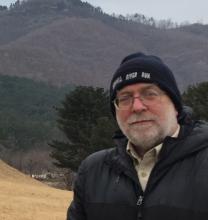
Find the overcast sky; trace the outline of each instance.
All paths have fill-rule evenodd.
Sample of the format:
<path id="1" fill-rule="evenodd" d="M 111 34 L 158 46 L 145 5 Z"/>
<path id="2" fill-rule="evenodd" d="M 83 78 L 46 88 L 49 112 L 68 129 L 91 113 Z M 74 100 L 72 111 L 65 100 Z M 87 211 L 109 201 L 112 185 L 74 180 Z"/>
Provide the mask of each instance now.
<path id="1" fill-rule="evenodd" d="M 163 19 L 169 19 L 169 18 L 173 21 L 180 23 L 187 21 L 191 23 L 200 22 L 208 25 L 208 0 L 168 0 L 111 0 L 81 0 L 86 1 L 93 5 L 97 7 L 102 7 L 103 11 L 110 14 L 114 13 L 123 15 L 136 13 L 143 14 L 148 17 L 152 17 L 158 20 Z M 0 0 L 0 5 L 5 5 L 9 6 L 10 4 L 15 2 L 15 0 Z"/>

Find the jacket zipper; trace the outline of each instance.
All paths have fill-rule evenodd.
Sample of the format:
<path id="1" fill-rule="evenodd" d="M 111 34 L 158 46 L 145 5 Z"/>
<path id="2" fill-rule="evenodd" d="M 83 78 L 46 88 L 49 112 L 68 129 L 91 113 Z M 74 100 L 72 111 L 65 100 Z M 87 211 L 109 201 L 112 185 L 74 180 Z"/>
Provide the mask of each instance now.
<path id="1" fill-rule="evenodd" d="M 144 196 L 140 195 L 138 201 L 137 200 L 137 205 L 140 206 L 142 205 L 143 199 Z"/>
<path id="2" fill-rule="evenodd" d="M 140 195 L 137 201 L 138 211 L 137 219 L 140 220 L 142 219 L 142 208 L 144 196 L 142 195 Z"/>

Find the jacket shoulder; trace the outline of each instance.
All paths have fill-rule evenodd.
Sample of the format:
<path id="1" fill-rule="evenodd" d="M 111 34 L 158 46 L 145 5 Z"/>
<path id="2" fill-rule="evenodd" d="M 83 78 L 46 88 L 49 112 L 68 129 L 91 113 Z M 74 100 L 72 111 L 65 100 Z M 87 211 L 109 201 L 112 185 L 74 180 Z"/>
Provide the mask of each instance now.
<path id="1" fill-rule="evenodd" d="M 108 159 L 113 157 L 113 156 L 117 154 L 117 149 L 115 148 L 108 148 L 110 149 L 106 149 L 93 153 L 84 159 L 81 164 L 81 167 L 85 167 L 85 171 L 86 170 L 90 169 L 96 166 L 98 167 L 99 165 L 103 165 L 104 163 L 108 161 Z"/>
<path id="2" fill-rule="evenodd" d="M 195 135 L 202 137 L 200 138 L 204 137 L 204 139 L 208 140 L 208 123 L 204 121 L 196 121 L 194 126 L 192 134 L 193 133 Z"/>

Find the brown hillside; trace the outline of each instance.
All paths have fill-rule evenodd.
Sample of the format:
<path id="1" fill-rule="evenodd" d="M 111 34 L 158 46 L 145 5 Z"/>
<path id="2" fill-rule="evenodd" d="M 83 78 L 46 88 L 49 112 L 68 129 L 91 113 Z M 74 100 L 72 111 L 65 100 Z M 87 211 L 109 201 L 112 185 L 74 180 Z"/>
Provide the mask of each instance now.
<path id="1" fill-rule="evenodd" d="M 6 46 L 1 46 L 0 51 L 0 73 L 10 75 L 23 76 L 38 80 L 42 80 L 56 85 L 71 84 L 92 85 L 106 87 L 112 73 L 124 55 L 137 50 L 136 47 L 143 51 L 145 50 L 138 40 L 133 39 L 125 33 L 111 27 L 98 20 L 87 18 L 66 17 L 66 18 L 54 22 L 46 27 L 37 30 L 23 37 L 22 37 Z"/>
<path id="2" fill-rule="evenodd" d="M 63 220 L 66 218 L 66 214 L 67 208 L 72 197 L 72 193 L 68 191 L 60 190 L 51 188 L 21 173 L 15 169 L 9 166 L 0 160 L 0 219 L 3 220 Z"/>

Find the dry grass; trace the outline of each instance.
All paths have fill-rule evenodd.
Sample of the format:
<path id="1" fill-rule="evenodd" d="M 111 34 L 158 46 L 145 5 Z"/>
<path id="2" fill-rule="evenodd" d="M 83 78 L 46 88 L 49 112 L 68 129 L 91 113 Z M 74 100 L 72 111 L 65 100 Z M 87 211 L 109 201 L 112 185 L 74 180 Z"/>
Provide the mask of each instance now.
<path id="1" fill-rule="evenodd" d="M 70 202 L 72 198 L 72 193 L 68 191 L 60 190 L 49 187 L 21 173 L 15 169 L 7 165 L 0 160 L 0 219 L 3 220 L 64 220 L 66 217 L 66 212 Z"/>

